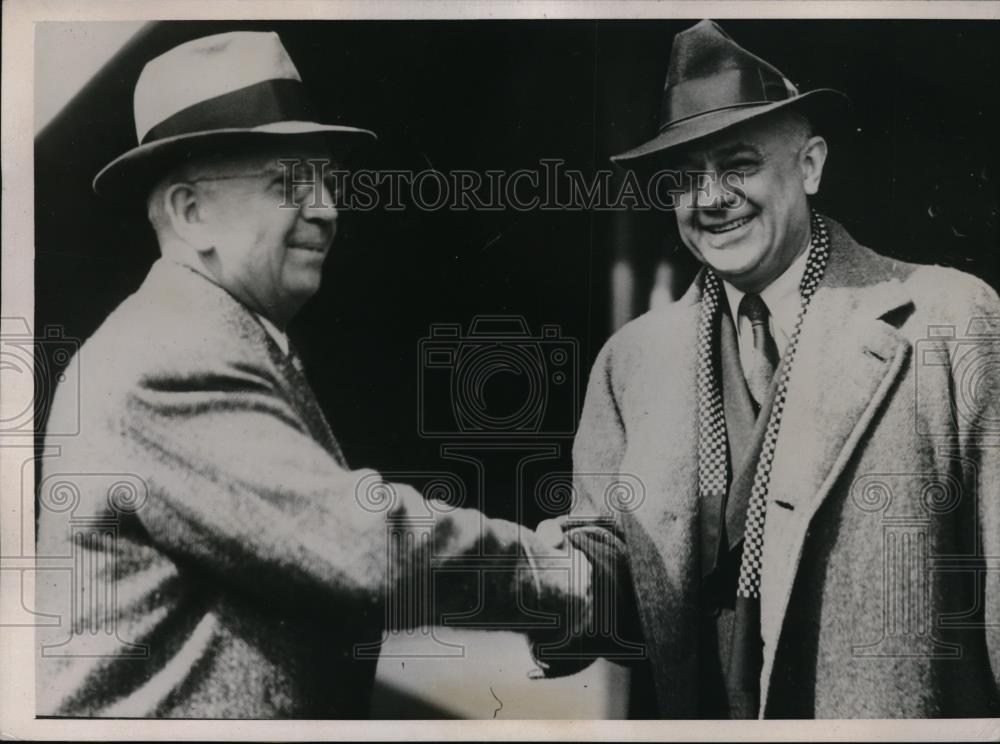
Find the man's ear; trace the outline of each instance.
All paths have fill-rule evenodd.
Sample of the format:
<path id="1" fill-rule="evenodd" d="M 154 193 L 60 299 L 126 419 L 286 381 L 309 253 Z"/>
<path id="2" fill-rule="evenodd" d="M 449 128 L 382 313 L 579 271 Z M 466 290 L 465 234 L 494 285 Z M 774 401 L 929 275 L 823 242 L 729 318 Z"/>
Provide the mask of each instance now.
<path id="1" fill-rule="evenodd" d="M 179 182 L 171 185 L 164 193 L 164 208 L 174 231 L 182 240 L 200 253 L 208 251 L 214 247 L 204 220 L 204 211 L 201 197 L 193 183 Z"/>
<path id="2" fill-rule="evenodd" d="M 818 192 L 828 151 L 828 147 L 824 138 L 820 136 L 812 136 L 807 140 L 800 153 L 800 167 L 802 172 L 804 189 L 807 195 L 814 195 Z"/>

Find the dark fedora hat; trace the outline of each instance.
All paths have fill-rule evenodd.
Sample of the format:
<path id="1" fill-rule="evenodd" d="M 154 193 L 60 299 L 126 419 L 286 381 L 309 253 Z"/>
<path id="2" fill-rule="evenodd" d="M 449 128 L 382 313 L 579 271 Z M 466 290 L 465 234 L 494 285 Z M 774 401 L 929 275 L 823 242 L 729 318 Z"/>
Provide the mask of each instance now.
<path id="1" fill-rule="evenodd" d="M 739 46 L 713 21 L 706 19 L 676 35 L 672 48 L 661 107 L 659 131 L 656 137 L 624 153 L 611 157 L 612 161 L 629 165 L 718 132 L 756 117 L 788 107 L 797 107 L 816 125 L 822 125 L 838 115 L 846 113 L 849 103 L 847 96 L 839 91 L 826 88 L 801 93 L 777 68 Z"/>
<path id="2" fill-rule="evenodd" d="M 329 139 L 332 154 L 341 154 L 357 140 L 375 138 L 373 132 L 353 126 L 320 123 L 296 68 L 279 38 L 274 32 L 253 32 L 239 31 L 212 35 L 181 44 L 148 62 L 141 72 L 134 91 L 134 116 L 138 145 L 116 158 L 99 172 L 93 182 L 94 191 L 104 196 L 123 198 L 145 198 L 157 179 L 185 159 L 201 155 L 250 150 L 317 133 Z"/>

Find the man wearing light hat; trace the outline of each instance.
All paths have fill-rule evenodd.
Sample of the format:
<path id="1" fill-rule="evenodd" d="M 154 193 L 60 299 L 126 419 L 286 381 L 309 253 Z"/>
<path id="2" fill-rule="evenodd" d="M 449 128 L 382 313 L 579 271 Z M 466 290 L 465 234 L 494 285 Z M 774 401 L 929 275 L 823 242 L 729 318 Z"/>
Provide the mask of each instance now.
<path id="1" fill-rule="evenodd" d="M 994 291 L 976 278 L 949 268 L 908 264 L 885 258 L 858 244 L 837 222 L 810 209 L 810 199 L 819 189 L 828 147 L 821 135 L 846 99 L 834 90 L 800 93 L 776 68 L 740 47 L 714 22 L 705 20 L 675 36 L 657 137 L 613 159 L 626 167 L 674 169 L 694 183 L 680 198 L 675 214 L 682 240 L 704 266 L 688 292 L 677 302 L 634 319 L 608 341 L 595 362 L 574 447 L 574 467 L 579 475 L 580 502 L 564 528 L 568 541 L 587 552 L 595 567 L 594 587 L 617 582 L 609 608 L 595 588 L 594 618 L 614 617 L 569 648 L 538 636 L 534 650 L 551 675 L 571 672 L 597 655 L 626 658 L 629 644 L 644 646 L 657 716 L 686 718 L 852 718 L 997 716 L 1000 712 L 1000 402 L 1000 304 Z M 645 484 L 645 500 L 614 515 L 599 507 L 608 478 L 620 472 Z M 740 193 L 718 188 L 735 174 Z M 711 174 L 703 190 L 693 175 Z"/>
<path id="2" fill-rule="evenodd" d="M 80 368 L 80 436 L 60 441 L 60 455 L 45 461 L 39 489 L 38 556 L 74 556 L 73 572 L 38 574 L 37 609 L 60 621 L 39 631 L 37 698 L 39 715 L 138 717 L 295 718 L 366 717 L 380 641 L 388 620 L 390 599 L 421 597 L 396 624 L 432 624 L 444 613 L 486 607 L 479 615 L 501 627 L 549 615 L 586 617 L 589 579 L 564 570 L 571 551 L 549 549 L 530 529 L 423 498 L 409 486 L 384 483 L 374 471 L 349 469 L 286 336 L 287 323 L 320 286 L 321 269 L 336 232 L 337 212 L 326 184 L 297 175 L 290 191 L 280 160 L 327 161 L 372 132 L 317 122 L 296 69 L 275 33 L 236 32 L 188 41 L 146 64 L 135 88 L 135 118 L 139 144 L 98 173 L 93 187 L 105 197 L 144 199 L 163 253 L 138 291 L 117 308 L 71 362 Z M 49 429 L 77 415 L 71 391 L 57 389 Z M 495 562 L 482 572 L 446 570 L 485 557 Z M 435 595 L 419 595 L 433 556 Z"/>

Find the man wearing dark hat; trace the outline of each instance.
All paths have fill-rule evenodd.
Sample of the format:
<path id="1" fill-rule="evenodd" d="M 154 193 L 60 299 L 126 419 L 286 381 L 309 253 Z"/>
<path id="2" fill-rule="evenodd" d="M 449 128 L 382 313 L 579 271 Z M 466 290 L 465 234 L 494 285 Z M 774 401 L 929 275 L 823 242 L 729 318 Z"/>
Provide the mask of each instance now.
<path id="1" fill-rule="evenodd" d="M 908 264 L 883 257 L 856 243 L 836 221 L 812 210 L 828 151 L 821 133 L 844 97 L 831 90 L 800 93 L 778 70 L 740 47 L 712 21 L 702 21 L 674 39 L 658 136 L 613 160 L 632 168 L 658 165 L 691 177 L 708 172 L 710 183 L 691 186 L 680 198 L 675 215 L 682 240 L 704 266 L 689 291 L 676 303 L 633 320 L 611 338 L 596 359 L 574 448 L 581 500 L 564 529 L 568 541 L 587 552 L 596 569 L 594 618 L 613 618 L 568 644 L 537 637 L 535 651 L 552 675 L 571 671 L 596 655 L 644 659 L 652 678 L 653 716 L 715 718 L 954 717 L 1000 715 L 1000 374 L 1000 301 L 982 281 L 952 269 Z M 604 501 L 619 476 L 644 486 L 627 509 L 610 509 Z"/>
<path id="2" fill-rule="evenodd" d="M 99 173 L 94 188 L 105 196 L 143 198 L 163 252 L 138 291 L 122 303 L 80 350 L 80 434 L 59 444 L 59 456 L 45 460 L 39 491 L 38 556 L 73 558 L 73 571 L 38 573 L 37 609 L 60 621 L 39 631 L 37 712 L 45 716 L 315 718 L 366 716 L 384 627 L 432 624 L 444 613 L 477 608 L 499 627 L 544 614 L 587 613 L 587 576 L 572 584 L 565 568 L 570 552 L 550 550 L 530 529 L 428 499 L 406 485 L 384 483 L 374 471 L 349 469 L 285 333 L 288 322 L 320 285 L 321 269 L 335 236 L 337 215 L 328 186 L 297 174 L 291 191 L 280 161 L 327 160 L 370 131 L 316 123 L 294 66 L 276 34 L 236 32 L 190 41 L 147 63 L 135 89 L 135 114 L 139 144 Z M 59 389 L 48 426 L 60 431 L 77 415 L 72 391 Z M 488 571 L 453 570 L 489 558 Z"/>

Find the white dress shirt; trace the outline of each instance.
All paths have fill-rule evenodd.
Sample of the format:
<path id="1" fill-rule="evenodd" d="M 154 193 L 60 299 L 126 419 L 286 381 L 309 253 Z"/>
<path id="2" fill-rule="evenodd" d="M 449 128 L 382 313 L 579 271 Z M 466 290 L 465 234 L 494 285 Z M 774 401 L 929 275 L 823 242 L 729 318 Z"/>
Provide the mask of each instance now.
<path id="1" fill-rule="evenodd" d="M 289 352 L 289 341 L 287 335 L 282 331 L 268 319 L 262 315 L 255 313 L 255 315 L 286 356 Z"/>
<path id="2" fill-rule="evenodd" d="M 801 304 L 799 288 L 807 263 L 809 252 L 808 248 L 776 279 L 759 293 L 769 312 L 769 327 L 776 344 L 779 354 L 783 357 L 795 324 Z M 754 343 L 751 321 L 745 316 L 739 314 L 740 303 L 745 293 L 723 280 L 724 288 L 732 316 L 735 320 L 741 363 L 745 377 L 747 370 L 753 365 Z"/>

